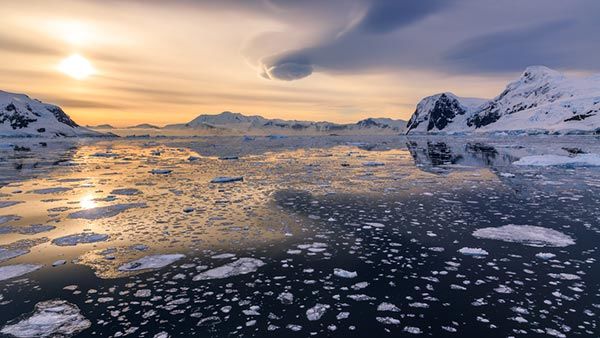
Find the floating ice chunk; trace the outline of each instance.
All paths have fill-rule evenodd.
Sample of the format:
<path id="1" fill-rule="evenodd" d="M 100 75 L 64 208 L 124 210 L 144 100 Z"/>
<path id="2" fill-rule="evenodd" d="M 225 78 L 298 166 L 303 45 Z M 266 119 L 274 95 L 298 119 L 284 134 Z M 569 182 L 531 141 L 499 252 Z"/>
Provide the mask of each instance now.
<path id="1" fill-rule="evenodd" d="M 515 175 L 511 173 L 500 172 L 499 175 L 502 177 L 508 178 L 512 178 L 516 176 Z"/>
<path id="2" fill-rule="evenodd" d="M 319 320 L 330 307 L 330 305 L 317 303 L 316 305 L 311 308 L 309 308 L 306 312 L 307 319 L 310 321 L 315 321 Z"/>
<path id="3" fill-rule="evenodd" d="M 160 332 L 154 335 L 153 338 L 169 338 L 170 336 L 167 332 L 163 331 L 161 332 Z"/>
<path id="4" fill-rule="evenodd" d="M 365 222 L 365 224 L 376 228 L 381 228 L 385 227 L 385 225 L 381 223 L 373 222 Z"/>
<path id="5" fill-rule="evenodd" d="M 243 181 L 243 177 L 241 176 L 233 176 L 231 177 L 225 176 L 221 177 L 216 177 L 211 180 L 211 183 L 228 183 L 232 182 Z"/>
<path id="6" fill-rule="evenodd" d="M 284 304 L 288 305 L 293 303 L 293 301 L 294 297 L 292 293 L 288 292 L 284 292 L 280 294 L 279 295 L 277 298 L 282 304 Z"/>
<path id="7" fill-rule="evenodd" d="M 16 215 L 1 215 L 0 218 L 0 224 L 8 223 L 8 222 L 20 220 L 21 218 L 20 216 Z"/>
<path id="8" fill-rule="evenodd" d="M 13 206 L 20 203 L 24 203 L 21 201 L 0 201 L 0 208 L 4 208 Z"/>
<path id="9" fill-rule="evenodd" d="M 575 244 L 575 240 L 569 236 L 556 230 L 542 227 L 526 225 L 507 225 L 499 227 L 491 227 L 479 229 L 473 232 L 473 236 L 480 238 L 500 240 L 510 242 L 522 243 L 528 245 L 541 246 L 564 247 Z"/>
<path id="10" fill-rule="evenodd" d="M 485 256 L 489 254 L 486 250 L 480 248 L 476 248 L 464 247 L 460 249 L 457 251 L 464 255 L 477 256 Z"/>
<path id="11" fill-rule="evenodd" d="M 348 312 L 340 312 L 336 315 L 336 319 L 340 320 L 345 319 L 347 319 L 349 317 L 350 313 Z"/>
<path id="12" fill-rule="evenodd" d="M 4 266 L 0 267 L 0 281 L 8 280 L 9 279 L 19 277 L 26 274 L 30 273 L 39 269 L 43 266 L 42 265 L 30 264 L 20 264 L 16 265 L 12 265 Z"/>
<path id="13" fill-rule="evenodd" d="M 194 281 L 226 278 L 239 275 L 242 275 L 254 272 L 260 267 L 264 266 L 266 264 L 259 259 L 253 258 L 244 257 L 232 262 L 219 267 L 214 268 L 203 272 L 197 275 L 193 279 Z"/>
<path id="14" fill-rule="evenodd" d="M 542 155 L 526 156 L 513 163 L 514 165 L 525 166 L 549 166 L 572 167 L 585 167 L 600 166 L 600 155 L 596 154 L 579 154 L 575 156 L 549 155 Z"/>
<path id="15" fill-rule="evenodd" d="M 376 320 L 381 323 L 387 325 L 398 325 L 400 324 L 400 320 L 390 317 L 376 317 Z"/>
<path id="16" fill-rule="evenodd" d="M 222 253 L 224 254 L 215 255 L 210 258 L 214 259 L 226 259 L 235 257 L 237 255 L 230 253 Z"/>
<path id="17" fill-rule="evenodd" d="M 396 312 L 400 312 L 400 309 L 395 305 L 391 303 L 383 302 L 379 304 L 377 308 L 377 311 L 385 311 Z"/>
<path id="18" fill-rule="evenodd" d="M 352 294 L 347 296 L 349 298 L 356 301 L 366 301 L 375 300 L 375 298 L 364 294 Z"/>
<path id="19" fill-rule="evenodd" d="M 502 294 L 509 294 L 513 292 L 514 290 L 510 287 L 503 285 L 498 286 L 500 287 L 494 288 L 494 292 L 495 291 Z"/>
<path id="20" fill-rule="evenodd" d="M 118 189 L 115 189 L 111 191 L 111 194 L 114 195 L 136 195 L 141 194 L 141 191 L 137 189 L 133 188 L 122 188 Z"/>
<path id="21" fill-rule="evenodd" d="M 363 166 L 372 167 L 383 166 L 386 165 L 382 162 L 372 161 L 368 161 L 362 163 Z"/>
<path id="22" fill-rule="evenodd" d="M 52 194 L 64 192 L 72 190 L 72 188 L 64 187 L 56 187 L 52 188 L 48 188 L 32 190 L 31 193 L 40 194 Z"/>
<path id="23" fill-rule="evenodd" d="M 9 260 L 26 254 L 30 252 L 28 249 L 22 248 L 16 248 L 12 249 L 6 248 L 0 248 L 0 262 L 4 262 Z"/>
<path id="24" fill-rule="evenodd" d="M 535 255 L 536 257 L 541 259 L 548 260 L 553 258 L 557 255 L 550 253 L 546 253 L 540 252 Z"/>
<path id="25" fill-rule="evenodd" d="M 343 278 L 354 278 L 358 276 L 357 272 L 344 270 L 345 269 L 335 268 L 334 269 L 334 275 Z"/>
<path id="26" fill-rule="evenodd" d="M 170 169 L 153 169 L 149 172 L 152 174 L 159 175 L 166 175 L 171 173 L 173 171 Z"/>
<path id="27" fill-rule="evenodd" d="M 566 273 L 549 273 L 548 275 L 552 278 L 556 279 L 567 280 L 578 280 L 582 278 L 577 275 Z"/>
<path id="28" fill-rule="evenodd" d="M 58 260 L 52 263 L 53 268 L 54 267 L 60 266 L 66 264 L 66 260 Z"/>
<path id="29" fill-rule="evenodd" d="M 51 300 L 42 302 L 36 304 L 34 312 L 29 316 L 15 323 L 4 326 L 0 332 L 4 334 L 11 335 L 17 337 L 68 337 L 76 334 L 90 327 L 92 323 L 81 315 L 79 308 L 75 305 L 63 300 Z"/>
<path id="30" fill-rule="evenodd" d="M 151 296 L 151 290 L 149 289 L 139 289 L 134 293 L 134 297 L 142 298 L 146 298 Z"/>
<path id="31" fill-rule="evenodd" d="M 91 243 L 100 242 L 108 240 L 109 235 L 105 234 L 100 234 L 89 232 L 84 233 L 79 233 L 57 238 L 52 240 L 52 244 L 59 246 L 74 246 L 78 244 L 84 244 Z"/>
<path id="32" fill-rule="evenodd" d="M 128 203 L 124 204 L 117 204 L 106 206 L 87 209 L 82 210 L 69 214 L 68 217 L 74 219 L 80 218 L 83 219 L 98 219 L 112 217 L 116 215 L 129 209 L 136 208 L 141 208 L 146 207 L 146 203 Z"/>
<path id="33" fill-rule="evenodd" d="M 404 327 L 403 331 L 412 334 L 421 334 L 422 332 L 422 330 L 421 329 L 417 327 L 413 327 L 407 326 L 408 327 Z"/>
<path id="34" fill-rule="evenodd" d="M 159 254 L 155 255 L 149 255 L 122 265 L 117 269 L 120 271 L 134 271 L 150 269 L 159 269 L 171 264 L 185 257 L 185 255 L 181 254 Z"/>

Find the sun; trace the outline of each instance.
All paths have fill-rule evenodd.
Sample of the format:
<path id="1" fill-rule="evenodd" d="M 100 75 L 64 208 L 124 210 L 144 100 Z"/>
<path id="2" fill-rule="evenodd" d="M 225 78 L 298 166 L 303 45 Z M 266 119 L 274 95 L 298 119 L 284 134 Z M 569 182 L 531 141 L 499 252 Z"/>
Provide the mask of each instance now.
<path id="1" fill-rule="evenodd" d="M 87 59 L 82 56 L 78 54 L 74 54 L 61 61 L 58 67 L 58 70 L 67 75 L 78 80 L 82 80 L 87 78 L 92 75 L 96 72 L 93 66 Z"/>

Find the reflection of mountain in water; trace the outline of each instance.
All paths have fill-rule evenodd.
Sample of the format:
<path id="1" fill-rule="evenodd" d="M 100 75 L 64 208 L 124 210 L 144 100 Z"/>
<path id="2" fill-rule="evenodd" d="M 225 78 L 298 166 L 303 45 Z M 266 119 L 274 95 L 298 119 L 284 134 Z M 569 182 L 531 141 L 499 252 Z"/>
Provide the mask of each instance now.
<path id="1" fill-rule="evenodd" d="M 517 158 L 506 153 L 500 153 L 495 147 L 478 142 L 455 142 L 424 140 L 408 140 L 407 147 L 417 166 L 426 171 L 438 173 L 450 170 L 463 169 L 467 167 L 475 168 L 507 166 L 519 158 Z"/>

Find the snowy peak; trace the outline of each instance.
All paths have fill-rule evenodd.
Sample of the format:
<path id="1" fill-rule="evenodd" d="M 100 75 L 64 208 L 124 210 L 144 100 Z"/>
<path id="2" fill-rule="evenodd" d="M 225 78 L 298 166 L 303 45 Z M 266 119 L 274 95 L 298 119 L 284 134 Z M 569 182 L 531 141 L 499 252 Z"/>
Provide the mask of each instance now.
<path id="1" fill-rule="evenodd" d="M 38 136 L 45 137 L 68 136 L 76 136 L 83 135 L 96 136 L 101 134 L 81 127 L 74 121 L 58 106 L 44 103 L 38 100 L 32 99 L 26 95 L 0 91 L 0 136 Z"/>
<path id="2" fill-rule="evenodd" d="M 407 133 L 412 131 L 421 132 L 441 131 L 446 129 L 450 125 L 454 124 L 459 120 L 463 120 L 463 116 L 470 116 L 475 109 L 484 102 L 484 100 L 467 98 L 461 98 L 449 92 L 429 96 L 423 99 L 419 102 L 416 109 L 407 125 Z"/>
<path id="3" fill-rule="evenodd" d="M 255 134 L 257 135 L 278 133 L 287 134 L 309 135 L 313 134 L 316 135 L 325 133 L 334 134 L 349 134 L 390 133 L 400 133 L 404 131 L 406 122 L 402 120 L 397 120 L 386 118 L 368 118 L 360 121 L 354 124 L 338 124 L 324 121 L 320 122 L 276 119 L 268 119 L 258 115 L 249 116 L 237 113 L 227 111 L 214 115 L 200 115 L 188 123 L 168 125 L 164 129 L 178 129 L 191 130 L 202 132 L 225 134 Z"/>
<path id="4" fill-rule="evenodd" d="M 573 79 L 544 66 L 527 67 L 518 79 L 508 84 L 502 93 L 493 99 L 471 106 L 464 115 L 466 119 L 460 118 L 461 110 L 456 106 L 466 106 L 464 99 L 456 98 L 460 104 L 457 105 L 450 93 L 440 94 L 423 99 L 409 122 L 408 131 L 423 132 L 488 132 L 565 133 L 596 132 L 600 127 L 600 75 Z M 447 96 L 447 100 L 440 100 L 441 95 Z"/>

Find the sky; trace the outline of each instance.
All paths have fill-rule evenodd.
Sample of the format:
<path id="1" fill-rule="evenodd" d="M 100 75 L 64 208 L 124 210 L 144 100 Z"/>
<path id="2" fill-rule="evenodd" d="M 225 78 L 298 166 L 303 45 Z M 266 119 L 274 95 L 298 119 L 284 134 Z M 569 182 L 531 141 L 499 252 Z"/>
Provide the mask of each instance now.
<path id="1" fill-rule="evenodd" d="M 528 65 L 545 65 L 568 73 L 587 74 L 600 71 L 598 56 L 600 52 L 600 0 L 419 0 L 163 0 L 0 0 L 3 15 L 0 27 L 0 90 L 23 93 L 46 102 L 58 104 L 76 121 L 83 125 L 109 124 L 121 127 L 145 122 L 159 125 L 186 122 L 198 115 L 232 111 L 274 118 L 341 122 L 346 123 L 369 117 L 409 118 L 420 98 L 449 90 L 459 96 L 493 98 Z"/>

